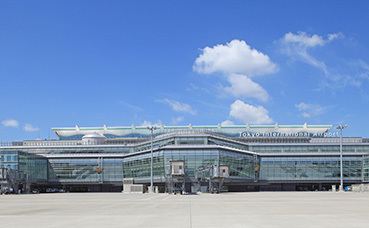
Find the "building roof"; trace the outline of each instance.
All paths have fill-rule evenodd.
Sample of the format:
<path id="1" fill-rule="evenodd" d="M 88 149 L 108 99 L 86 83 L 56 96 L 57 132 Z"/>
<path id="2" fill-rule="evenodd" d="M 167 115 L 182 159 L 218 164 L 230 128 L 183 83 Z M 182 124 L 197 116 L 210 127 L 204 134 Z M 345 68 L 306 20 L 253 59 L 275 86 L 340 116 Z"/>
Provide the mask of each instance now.
<path id="1" fill-rule="evenodd" d="M 299 136 L 297 134 L 305 133 L 303 136 L 314 136 L 318 137 L 329 131 L 332 125 L 307 125 L 306 123 L 303 125 L 278 125 L 278 123 L 274 125 L 222 125 L 194 126 L 190 124 L 186 126 L 167 126 L 161 125 L 156 128 L 153 133 L 156 136 L 172 132 L 181 131 L 194 131 L 213 132 L 233 137 L 245 137 L 245 135 L 271 136 Z M 151 136 L 151 131 L 145 126 L 135 126 L 135 125 L 123 127 L 108 127 L 105 125 L 102 127 L 81 127 L 77 126 L 70 128 L 52 128 L 53 132 L 61 139 L 80 139 L 85 135 L 93 133 L 101 134 L 108 138 L 147 138 Z"/>

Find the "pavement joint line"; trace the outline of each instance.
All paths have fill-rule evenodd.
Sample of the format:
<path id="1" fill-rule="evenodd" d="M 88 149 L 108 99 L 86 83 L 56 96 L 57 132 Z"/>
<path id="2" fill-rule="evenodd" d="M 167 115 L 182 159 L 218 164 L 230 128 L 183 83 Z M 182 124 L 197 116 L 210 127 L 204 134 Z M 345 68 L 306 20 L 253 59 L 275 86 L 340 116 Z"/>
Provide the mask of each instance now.
<path id="1" fill-rule="evenodd" d="M 161 197 L 159 196 L 156 196 L 148 198 L 140 199 L 138 200 L 145 201 L 153 199 Z"/>
<path id="2" fill-rule="evenodd" d="M 171 195 L 169 195 L 161 200 L 163 200 L 163 201 L 168 199 L 171 198 Z"/>
<path id="3" fill-rule="evenodd" d="M 190 197 L 190 228 L 192 228 L 192 201 Z"/>

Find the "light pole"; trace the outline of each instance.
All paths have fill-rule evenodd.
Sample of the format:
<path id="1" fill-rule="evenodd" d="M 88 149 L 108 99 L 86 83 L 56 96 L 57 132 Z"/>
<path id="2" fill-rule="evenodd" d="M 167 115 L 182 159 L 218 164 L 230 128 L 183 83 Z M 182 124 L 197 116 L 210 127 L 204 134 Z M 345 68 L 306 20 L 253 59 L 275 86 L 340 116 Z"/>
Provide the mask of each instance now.
<path id="1" fill-rule="evenodd" d="M 343 160 L 342 143 L 342 130 L 346 128 L 347 128 L 348 125 L 343 126 L 341 125 L 340 125 L 335 128 L 340 130 L 340 184 L 339 191 L 342 192 L 343 190 Z"/>
<path id="2" fill-rule="evenodd" d="M 151 167 L 150 183 L 150 193 L 153 193 L 153 131 L 157 129 L 156 128 L 155 126 L 151 126 L 146 127 L 151 131 L 151 164 L 150 169 Z"/>

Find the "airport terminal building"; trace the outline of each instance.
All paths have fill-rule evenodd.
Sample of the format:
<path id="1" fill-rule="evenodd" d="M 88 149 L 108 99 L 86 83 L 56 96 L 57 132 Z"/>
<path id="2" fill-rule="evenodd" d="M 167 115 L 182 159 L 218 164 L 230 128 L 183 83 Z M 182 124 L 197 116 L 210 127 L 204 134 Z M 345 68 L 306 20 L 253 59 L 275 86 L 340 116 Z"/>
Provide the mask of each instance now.
<path id="1" fill-rule="evenodd" d="M 145 126 L 113 127 L 94 127 L 52 128 L 60 140 L 26 140 L 22 142 L 2 143 L 0 149 L 1 160 L 0 165 L 0 182 L 2 186 L 10 186 L 17 191 L 30 191 L 34 190 L 45 191 L 49 188 L 56 188 L 68 191 L 122 191 L 124 180 L 132 180 L 134 184 L 145 187 L 150 185 L 151 177 L 151 149 L 153 158 L 153 183 L 160 192 L 168 191 L 168 183 L 180 180 L 186 192 L 209 191 L 207 182 L 215 181 L 211 177 L 212 167 L 223 167 L 228 173 L 224 176 L 217 176 L 222 191 L 284 191 L 307 190 L 327 190 L 340 183 L 340 138 L 338 133 L 331 131 L 332 125 L 234 125 L 190 126 L 159 126 L 151 130 Z M 369 139 L 358 137 L 343 137 L 343 166 L 344 186 L 348 185 L 369 182 Z M 179 164 L 180 176 L 173 176 L 173 163 Z"/>

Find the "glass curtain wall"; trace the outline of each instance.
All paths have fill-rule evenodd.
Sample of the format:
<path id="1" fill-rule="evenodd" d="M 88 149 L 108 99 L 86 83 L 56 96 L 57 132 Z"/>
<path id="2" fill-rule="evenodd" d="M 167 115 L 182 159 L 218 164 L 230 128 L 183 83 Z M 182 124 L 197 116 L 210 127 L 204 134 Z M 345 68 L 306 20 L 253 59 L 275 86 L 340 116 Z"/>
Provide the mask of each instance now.
<path id="1" fill-rule="evenodd" d="M 123 165 L 122 167 L 123 159 L 121 158 L 105 158 L 102 157 L 98 158 L 73 158 L 53 159 L 49 159 L 49 181 L 53 182 L 70 183 L 79 183 L 90 182 L 95 183 L 118 182 L 122 182 L 123 176 Z"/>
<path id="2" fill-rule="evenodd" d="M 0 151 L 0 152 L 1 157 L 0 164 L 2 168 L 9 168 L 14 170 L 18 170 L 18 165 L 19 151 L 18 151 L 12 150 L 14 151 Z"/>
<path id="3" fill-rule="evenodd" d="M 103 177 L 103 181 L 106 182 L 122 182 L 123 178 L 123 159 L 121 158 L 103 158 L 101 170 Z"/>
<path id="4" fill-rule="evenodd" d="M 302 157 L 261 157 L 260 172 L 260 179 L 265 180 L 333 180 L 335 181 L 340 179 L 340 166 L 339 157 L 334 156 L 318 157 Z M 362 166 L 362 161 L 361 157 L 343 157 L 343 175 L 346 180 L 361 180 Z"/>
<path id="5" fill-rule="evenodd" d="M 141 155 L 137 155 L 123 159 L 123 170 L 124 178 L 150 178 L 151 174 L 151 153 L 146 153 Z M 162 151 L 153 153 L 153 175 L 155 178 L 160 177 L 164 177 L 164 171 L 163 152 Z"/>
<path id="6" fill-rule="evenodd" d="M 227 151 L 221 151 L 220 154 L 220 165 L 225 165 L 229 166 L 230 170 L 230 177 L 228 178 L 242 178 L 253 179 L 258 177 L 255 177 L 255 165 L 258 165 L 257 160 L 251 155 L 244 154 L 231 152 Z"/>
<path id="7" fill-rule="evenodd" d="M 363 158 L 363 181 L 365 182 L 369 182 L 369 155 L 365 155 Z"/>
<path id="8" fill-rule="evenodd" d="M 176 149 L 160 151 L 153 154 L 153 169 L 155 178 L 164 178 L 166 173 L 170 170 L 170 161 L 184 161 L 186 177 L 195 178 L 195 171 L 201 168 L 206 168 L 212 165 L 226 165 L 230 167 L 230 178 L 242 178 L 251 179 L 255 178 L 254 166 L 255 162 L 252 155 L 231 152 L 215 149 L 210 149 L 200 148 L 198 149 Z M 138 155 L 134 157 L 124 158 L 123 165 L 124 178 L 141 178 L 145 179 L 150 178 L 150 153 Z"/>
<path id="9" fill-rule="evenodd" d="M 254 152 L 263 153 L 328 153 L 332 152 L 336 153 L 340 152 L 340 146 L 338 145 L 275 145 L 261 146 L 251 145 L 253 146 L 249 146 L 249 150 Z M 369 146 L 367 145 L 358 146 L 360 145 L 344 145 L 343 148 L 343 152 L 345 153 L 356 152 L 356 153 L 363 152 L 369 152 Z"/>
<path id="10" fill-rule="evenodd" d="M 33 182 L 45 182 L 47 179 L 47 159 L 44 157 L 26 153 L 21 151 L 13 150 L 7 151 L 0 151 L 1 157 L 0 167 L 4 168 L 8 168 L 12 170 L 18 170 L 28 175 L 28 181 Z"/>
<path id="11" fill-rule="evenodd" d="M 219 151 L 216 149 L 210 149 L 200 148 L 198 149 L 181 149 L 165 150 L 164 155 L 164 166 L 166 171 L 170 171 L 170 161 L 184 161 L 185 167 L 186 176 L 191 178 L 195 178 L 195 171 L 200 168 L 204 168 L 213 165 L 219 165 Z"/>
<path id="12" fill-rule="evenodd" d="M 33 183 L 40 182 L 46 182 L 47 180 L 47 159 L 44 157 L 25 153 L 21 152 L 20 154 L 19 152 L 19 170 L 24 172 L 28 174 L 28 181 Z"/>
<path id="13" fill-rule="evenodd" d="M 88 182 L 99 182 L 99 178 L 101 181 L 101 176 L 99 172 L 99 166 L 100 162 L 98 158 L 65 158 L 61 159 L 49 159 L 49 182 L 75 182 L 79 183 Z"/>

